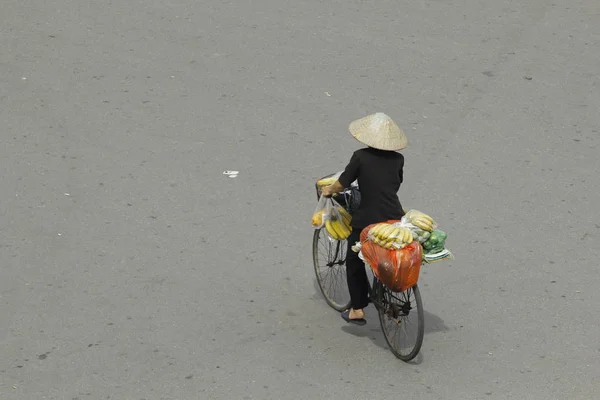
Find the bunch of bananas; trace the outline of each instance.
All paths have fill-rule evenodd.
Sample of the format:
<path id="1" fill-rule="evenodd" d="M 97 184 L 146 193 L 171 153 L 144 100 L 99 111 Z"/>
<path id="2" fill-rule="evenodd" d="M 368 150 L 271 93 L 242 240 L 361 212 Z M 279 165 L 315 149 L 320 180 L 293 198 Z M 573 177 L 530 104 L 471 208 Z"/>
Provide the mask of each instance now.
<path id="1" fill-rule="evenodd" d="M 424 231 L 431 232 L 435 229 L 435 223 L 433 219 L 428 215 L 416 210 L 410 210 L 406 215 L 406 220 L 416 227 Z"/>
<path id="2" fill-rule="evenodd" d="M 412 233 L 409 229 L 395 226 L 395 225 L 384 223 L 378 223 L 370 229 L 368 234 L 369 240 L 378 245 L 387 249 L 395 248 L 400 249 L 413 241 L 413 237 Z"/>
<path id="3" fill-rule="evenodd" d="M 333 177 L 324 178 L 317 181 L 317 186 L 322 187 L 331 185 L 336 182 L 337 178 L 336 176 L 331 176 Z"/>
<path id="4" fill-rule="evenodd" d="M 325 227 L 327 231 L 332 238 L 336 240 L 344 240 L 348 238 L 352 230 L 351 225 L 350 227 L 351 215 L 342 207 L 334 207 L 337 212 L 332 212 L 329 218 L 326 220 Z"/>

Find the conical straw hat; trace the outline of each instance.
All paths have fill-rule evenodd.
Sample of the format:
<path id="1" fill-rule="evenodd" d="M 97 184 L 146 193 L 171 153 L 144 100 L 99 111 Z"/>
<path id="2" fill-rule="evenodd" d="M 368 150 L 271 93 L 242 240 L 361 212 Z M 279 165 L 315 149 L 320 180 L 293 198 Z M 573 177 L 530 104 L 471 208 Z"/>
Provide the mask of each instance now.
<path id="1" fill-rule="evenodd" d="M 349 126 L 349 130 L 352 136 L 367 146 L 382 150 L 395 151 L 400 150 L 406 147 L 408 143 L 408 138 L 392 119 L 384 113 L 378 112 L 354 121 Z"/>

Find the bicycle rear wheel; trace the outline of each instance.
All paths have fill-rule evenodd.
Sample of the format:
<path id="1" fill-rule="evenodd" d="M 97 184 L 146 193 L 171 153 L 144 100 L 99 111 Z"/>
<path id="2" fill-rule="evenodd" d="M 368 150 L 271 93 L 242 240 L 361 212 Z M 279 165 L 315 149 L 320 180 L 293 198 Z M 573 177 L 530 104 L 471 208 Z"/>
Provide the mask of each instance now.
<path id="1" fill-rule="evenodd" d="M 347 284 L 345 260 L 347 252 L 347 240 L 333 240 L 326 234 L 324 229 L 315 229 L 313 237 L 313 262 L 317 280 L 320 289 L 327 303 L 333 308 L 338 311 L 343 311 L 350 307 L 350 297 Z"/>
<path id="2" fill-rule="evenodd" d="M 401 293 L 393 292 L 386 287 L 380 282 L 378 282 L 377 295 L 380 306 L 378 310 L 380 323 L 383 333 L 392 353 L 398 358 L 406 362 L 411 360 L 416 357 L 420 350 L 422 345 L 424 333 L 424 313 L 422 301 L 418 285 L 412 287 Z"/>

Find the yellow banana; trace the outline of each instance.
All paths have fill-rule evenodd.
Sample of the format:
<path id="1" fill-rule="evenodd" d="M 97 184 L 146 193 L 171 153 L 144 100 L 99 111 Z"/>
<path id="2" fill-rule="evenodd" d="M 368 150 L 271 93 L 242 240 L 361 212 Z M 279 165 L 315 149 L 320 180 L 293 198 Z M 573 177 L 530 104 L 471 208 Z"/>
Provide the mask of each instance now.
<path id="1" fill-rule="evenodd" d="M 421 217 L 416 219 L 420 220 L 428 225 L 433 226 L 434 223 L 433 220 Z"/>
<path id="2" fill-rule="evenodd" d="M 404 228 L 400 230 L 400 242 L 404 243 L 406 240 L 406 228 L 405 230 Z"/>
<path id="3" fill-rule="evenodd" d="M 429 223 L 426 221 L 422 219 L 416 219 L 412 221 L 411 221 L 413 225 L 423 230 L 431 232 L 433 230 L 433 226 Z"/>
<path id="4" fill-rule="evenodd" d="M 373 227 L 372 232 L 373 236 L 379 238 L 381 229 L 382 229 L 382 224 L 378 224 Z"/>
<path id="5" fill-rule="evenodd" d="M 332 224 L 332 221 L 328 219 L 325 224 L 327 231 L 332 238 L 336 240 L 339 240 L 339 236 L 335 230 Z"/>
<path id="6" fill-rule="evenodd" d="M 392 233 L 394 232 L 395 228 L 393 225 L 389 224 L 385 227 L 385 229 L 382 233 L 382 234 L 385 238 L 389 238 L 392 237 Z"/>
<path id="7" fill-rule="evenodd" d="M 399 242 L 404 242 L 406 236 L 406 232 L 404 232 L 404 228 L 399 228 L 398 231 L 398 236 Z"/>
<path id="8" fill-rule="evenodd" d="M 348 232 L 348 236 L 349 235 L 353 232 L 353 228 L 350 226 L 345 226 L 345 228 Z"/>
<path id="9" fill-rule="evenodd" d="M 346 218 L 348 217 L 343 216 L 343 221 L 346 226 L 350 227 L 351 225 L 351 218 Z"/>
<path id="10" fill-rule="evenodd" d="M 345 240 L 350 234 L 350 232 L 343 223 L 343 221 L 339 220 L 338 219 L 333 225 L 336 230 L 338 234 L 339 238 Z"/>
<path id="11" fill-rule="evenodd" d="M 412 214 L 413 214 L 414 217 L 419 218 L 423 218 L 430 221 L 431 222 L 433 222 L 433 218 L 428 215 L 420 211 L 414 210 Z"/>
<path id="12" fill-rule="evenodd" d="M 348 223 L 342 218 L 339 222 L 343 229 L 346 230 L 351 231 L 351 227 L 350 227 L 349 223 Z"/>
<path id="13" fill-rule="evenodd" d="M 377 224 L 371 229 L 371 233 L 374 237 L 379 238 L 380 238 L 381 234 L 381 231 L 384 226 L 384 224 Z"/>
<path id="14" fill-rule="evenodd" d="M 386 243 L 390 243 L 397 242 L 398 240 L 398 235 L 397 231 L 398 229 L 393 227 L 385 237 Z"/>
<path id="15" fill-rule="evenodd" d="M 343 238 L 343 233 L 341 229 L 340 228 L 340 221 L 338 220 L 336 220 L 331 222 L 331 227 L 335 230 L 338 240 L 344 239 Z"/>
<path id="16" fill-rule="evenodd" d="M 347 236 L 349 237 L 353 230 L 351 226 L 347 225 L 349 226 L 344 226 L 344 228 L 345 228 L 347 232 Z"/>
<path id="17" fill-rule="evenodd" d="M 324 186 L 328 186 L 334 183 L 336 179 L 334 177 L 331 177 L 327 178 L 321 179 L 317 181 L 317 185 L 321 187 Z"/>
<path id="18" fill-rule="evenodd" d="M 421 227 L 422 226 L 429 227 L 433 227 L 435 221 L 430 216 L 420 211 L 416 210 L 411 210 L 406 214 L 409 222 L 411 222 L 413 225 Z"/>
<path id="19" fill-rule="evenodd" d="M 342 217 L 348 226 L 349 225 L 352 218 L 353 217 L 349 214 L 347 210 L 346 210 L 342 207 L 338 207 L 339 212 L 342 216 Z"/>
<path id="20" fill-rule="evenodd" d="M 422 225 L 426 228 L 423 230 L 430 232 L 432 232 L 434 229 L 432 225 Z"/>
<path id="21" fill-rule="evenodd" d="M 430 224 L 433 225 L 434 222 L 432 218 L 428 215 L 424 213 L 422 213 L 418 216 L 421 218 L 425 220 Z"/>
<path id="22" fill-rule="evenodd" d="M 349 221 L 346 217 L 342 216 L 341 221 L 345 226 L 349 226 L 350 224 L 350 219 Z"/>
<path id="23" fill-rule="evenodd" d="M 375 233 L 376 231 L 377 225 L 373 226 L 369 231 L 369 237 L 375 237 Z"/>
<path id="24" fill-rule="evenodd" d="M 404 228 L 400 228 L 399 230 L 397 242 L 402 243 L 406 243 L 409 239 L 410 232 L 408 229 Z"/>
<path id="25" fill-rule="evenodd" d="M 387 237 L 387 233 L 389 226 L 386 224 L 381 224 L 381 228 L 378 231 L 378 237 L 383 240 Z"/>
<path id="26" fill-rule="evenodd" d="M 329 219 L 325 221 L 325 228 L 331 238 L 336 239 L 337 234 L 331 225 L 331 219 L 330 221 Z"/>
<path id="27" fill-rule="evenodd" d="M 344 240 L 348 238 L 350 234 L 350 230 L 349 232 L 344 226 L 340 224 L 338 227 L 338 232 L 340 236 L 340 239 Z"/>
<path id="28" fill-rule="evenodd" d="M 374 241 L 374 243 L 380 246 L 384 247 L 385 245 L 385 244 L 381 239 L 377 238 L 375 238 Z"/>
<path id="29" fill-rule="evenodd" d="M 345 239 L 349 237 L 351 232 L 351 228 L 345 225 L 343 221 L 340 221 L 340 222 L 339 226 L 342 233 L 344 239 Z"/>
<path id="30" fill-rule="evenodd" d="M 405 229 L 406 234 L 404 242 L 409 244 L 412 243 L 413 239 L 414 239 L 412 233 L 409 229 Z"/>

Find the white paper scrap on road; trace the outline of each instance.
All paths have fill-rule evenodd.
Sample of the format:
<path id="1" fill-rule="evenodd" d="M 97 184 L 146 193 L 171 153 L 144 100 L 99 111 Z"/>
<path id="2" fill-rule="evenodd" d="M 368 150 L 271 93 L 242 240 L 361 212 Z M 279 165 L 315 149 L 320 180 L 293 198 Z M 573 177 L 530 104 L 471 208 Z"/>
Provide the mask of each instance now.
<path id="1" fill-rule="evenodd" d="M 229 176 L 227 177 L 233 178 L 237 177 L 239 173 L 239 171 L 231 171 L 227 170 L 223 172 L 223 174 Z"/>

